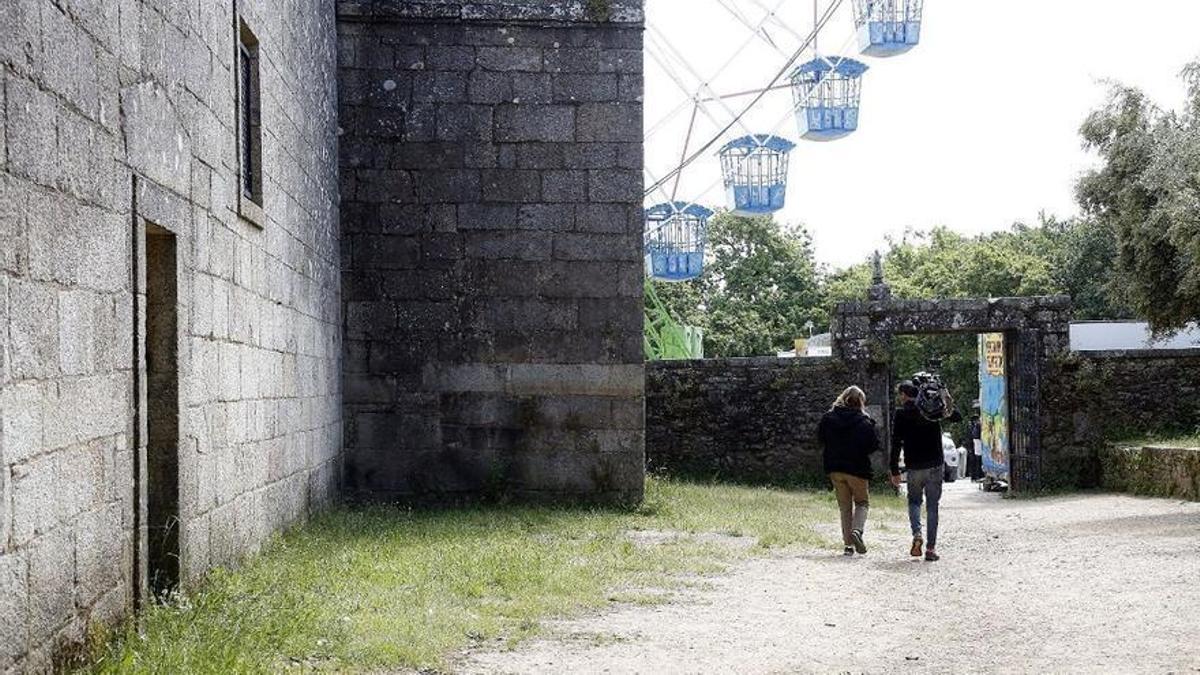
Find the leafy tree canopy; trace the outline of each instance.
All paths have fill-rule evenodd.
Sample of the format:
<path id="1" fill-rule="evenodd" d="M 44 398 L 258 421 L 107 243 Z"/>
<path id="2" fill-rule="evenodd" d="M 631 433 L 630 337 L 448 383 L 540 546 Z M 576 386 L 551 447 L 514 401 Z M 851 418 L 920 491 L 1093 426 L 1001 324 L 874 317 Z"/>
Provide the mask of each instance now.
<path id="1" fill-rule="evenodd" d="M 659 296 L 682 323 L 703 327 L 705 355 L 714 357 L 774 354 L 777 350 L 790 348 L 795 337 L 803 336 L 804 327 L 810 320 L 818 330 L 827 325 L 821 286 L 821 270 L 815 260 L 810 236 L 802 226 L 783 226 L 770 217 L 747 218 L 723 212 L 713 217 L 709 224 L 706 272 L 700 279 L 677 284 L 654 282 Z"/>
<path id="2" fill-rule="evenodd" d="M 1099 224 L 1085 220 L 1061 221 L 1043 216 L 1037 226 L 1017 224 L 1006 230 L 975 236 L 963 235 L 942 227 L 926 232 L 909 231 L 898 241 L 889 241 L 883 256 L 885 277 L 896 297 L 917 299 L 945 297 L 999 297 L 1067 293 L 1075 299 L 1079 318 L 1115 318 L 1128 314 L 1109 292 L 1112 262 L 1115 252 L 1111 239 Z M 865 262 L 834 273 L 827 278 L 826 293 L 829 302 L 862 299 L 871 280 L 870 265 Z"/>
<path id="3" fill-rule="evenodd" d="M 1103 164 L 1079 179 L 1076 190 L 1079 203 L 1086 213 L 1100 223 L 1115 239 L 1117 267 L 1121 275 L 1120 291 L 1124 301 L 1158 332 L 1174 330 L 1200 318 L 1200 190 L 1200 61 L 1185 69 L 1183 76 L 1188 84 L 1188 100 L 1181 112 L 1165 111 L 1154 106 L 1138 88 L 1115 86 L 1106 105 L 1090 114 L 1080 130 L 1086 146 L 1099 153 Z"/>

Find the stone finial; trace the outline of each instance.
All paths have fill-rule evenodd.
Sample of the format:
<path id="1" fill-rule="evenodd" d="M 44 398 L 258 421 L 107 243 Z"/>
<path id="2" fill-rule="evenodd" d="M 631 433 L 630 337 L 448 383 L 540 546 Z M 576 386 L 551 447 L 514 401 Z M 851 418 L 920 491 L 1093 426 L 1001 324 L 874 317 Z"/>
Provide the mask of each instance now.
<path id="1" fill-rule="evenodd" d="M 878 301 L 889 300 L 891 296 L 890 288 L 884 280 L 882 257 L 877 249 L 872 256 L 872 283 L 868 290 L 868 300 L 873 301 Z"/>

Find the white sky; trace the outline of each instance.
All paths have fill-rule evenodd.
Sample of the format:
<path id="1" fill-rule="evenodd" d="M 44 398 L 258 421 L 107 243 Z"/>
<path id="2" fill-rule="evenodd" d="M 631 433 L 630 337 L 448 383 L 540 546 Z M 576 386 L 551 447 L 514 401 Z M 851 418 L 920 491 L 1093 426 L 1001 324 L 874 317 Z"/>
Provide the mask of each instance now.
<path id="1" fill-rule="evenodd" d="M 802 141 L 792 155 L 787 207 L 776 217 L 809 226 L 819 260 L 839 266 L 863 260 L 890 233 L 899 234 L 908 226 L 924 229 L 940 224 L 968 234 L 1004 228 L 1016 221 L 1035 222 L 1039 210 L 1064 217 L 1078 213 L 1073 197 L 1073 181 L 1096 160 L 1082 150 L 1077 130 L 1087 113 L 1104 100 L 1107 79 L 1138 85 L 1162 106 L 1177 107 L 1185 91 L 1177 75 L 1185 63 L 1200 54 L 1200 0 L 1005 0 L 926 0 L 921 44 L 906 54 L 886 59 L 859 57 L 852 37 L 851 0 L 847 0 L 820 39 L 821 53 L 853 55 L 867 64 L 858 132 L 828 144 Z M 718 78 L 713 75 L 751 33 L 714 0 L 647 0 L 647 49 L 651 51 L 659 32 L 718 93 L 764 86 L 787 59 L 756 38 Z M 678 165 L 691 106 L 646 139 L 647 183 Z M 796 140 L 790 91 L 771 92 L 730 136 L 772 132 Z M 646 130 L 688 98 L 648 53 L 646 60 Z M 677 197 L 713 206 L 724 204 L 717 161 L 711 152 L 684 171 Z M 724 0 L 757 22 L 767 13 L 761 8 L 782 5 L 779 15 L 796 33 L 807 34 L 812 25 L 812 4 L 806 0 Z M 701 113 L 696 126 L 693 150 L 721 128 Z M 800 42 L 796 36 L 776 27 L 767 29 L 784 52 L 791 53 Z M 733 115 L 714 103 L 707 108 L 723 127 Z M 698 84 L 689 72 L 675 68 L 692 91 Z M 751 100 L 744 97 L 727 102 L 736 111 Z M 660 192 L 648 198 L 648 204 L 667 200 Z"/>

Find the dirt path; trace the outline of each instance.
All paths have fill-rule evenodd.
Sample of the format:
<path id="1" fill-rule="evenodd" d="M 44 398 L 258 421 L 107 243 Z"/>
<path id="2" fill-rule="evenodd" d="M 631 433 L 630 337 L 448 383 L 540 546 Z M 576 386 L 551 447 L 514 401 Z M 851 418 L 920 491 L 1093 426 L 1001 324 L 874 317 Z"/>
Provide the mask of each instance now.
<path id="1" fill-rule="evenodd" d="M 960 481 L 946 486 L 939 548 L 944 558 L 936 564 L 907 558 L 908 526 L 900 518 L 870 519 L 867 556 L 844 560 L 838 551 L 803 551 L 752 560 L 665 605 L 622 607 L 608 613 L 552 624 L 549 637 L 524 644 L 513 651 L 478 652 L 465 656 L 456 669 L 466 672 L 759 673 L 796 672 L 1200 672 L 1200 504 L 1100 495 L 1007 501 Z"/>

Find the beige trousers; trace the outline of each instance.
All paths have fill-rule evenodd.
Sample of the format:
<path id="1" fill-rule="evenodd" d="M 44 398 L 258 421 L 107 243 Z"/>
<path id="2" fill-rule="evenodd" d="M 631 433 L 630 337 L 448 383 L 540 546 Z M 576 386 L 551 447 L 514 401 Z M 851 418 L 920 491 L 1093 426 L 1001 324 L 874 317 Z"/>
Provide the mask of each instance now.
<path id="1" fill-rule="evenodd" d="M 865 528 L 869 503 L 868 481 L 863 478 L 840 472 L 833 472 L 829 476 L 834 488 L 840 512 L 841 525 L 843 537 L 843 543 L 847 546 L 853 545 L 852 531 L 857 530 L 862 532 Z"/>

